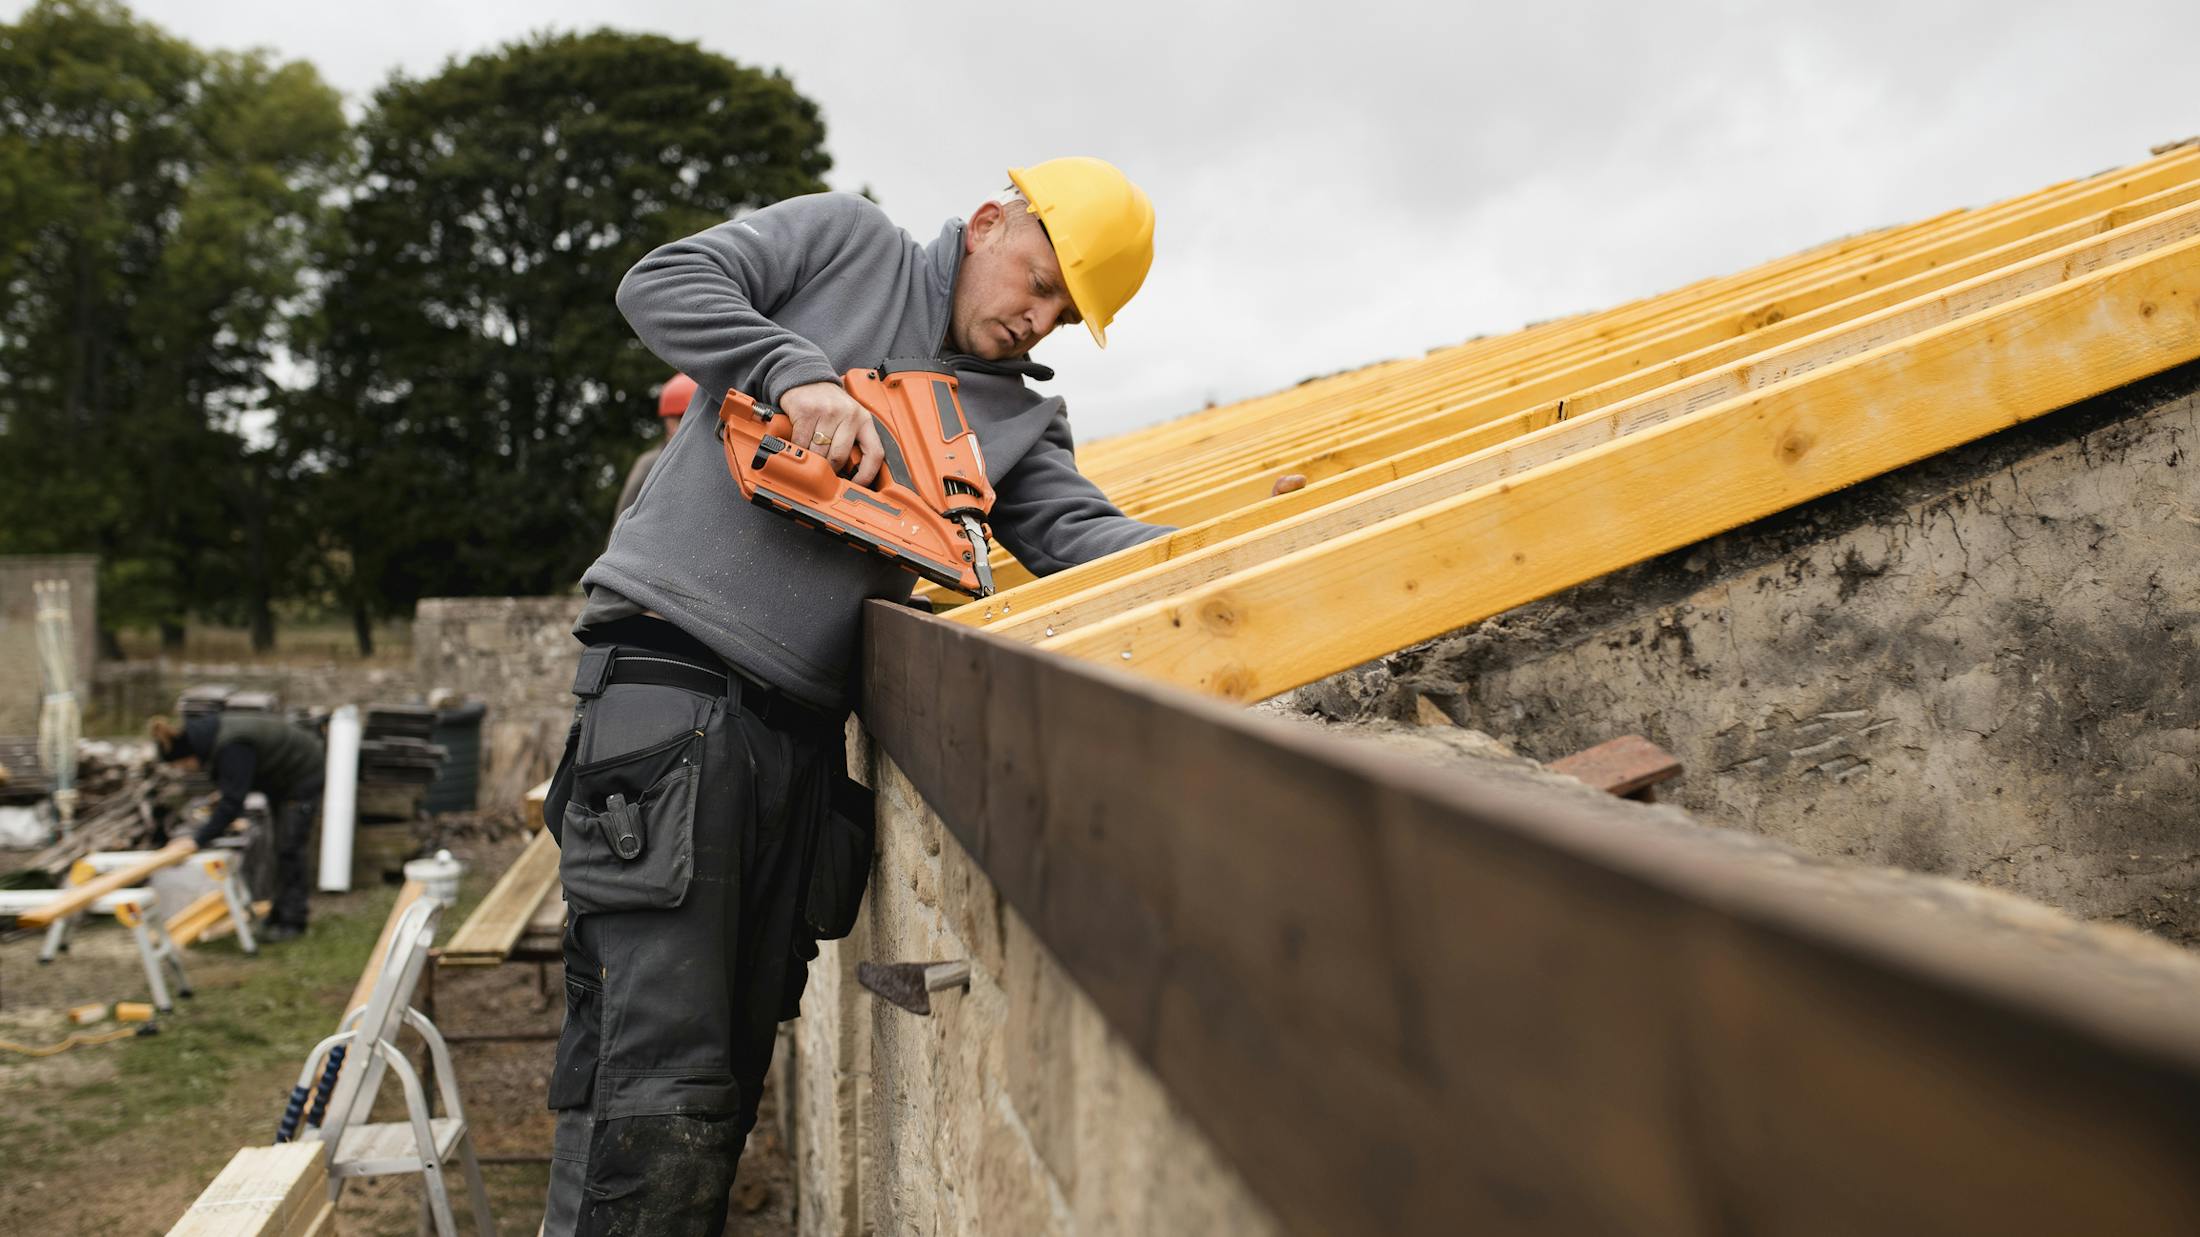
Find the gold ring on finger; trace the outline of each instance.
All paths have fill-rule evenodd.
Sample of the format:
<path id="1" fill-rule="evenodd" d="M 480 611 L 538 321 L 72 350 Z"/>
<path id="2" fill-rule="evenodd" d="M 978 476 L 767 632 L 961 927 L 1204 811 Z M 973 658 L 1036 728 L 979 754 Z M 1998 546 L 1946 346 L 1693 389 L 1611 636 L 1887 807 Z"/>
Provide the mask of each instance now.
<path id="1" fill-rule="evenodd" d="M 833 440 L 831 436 L 822 432 L 813 434 L 812 445 L 820 447 L 829 447 Z"/>

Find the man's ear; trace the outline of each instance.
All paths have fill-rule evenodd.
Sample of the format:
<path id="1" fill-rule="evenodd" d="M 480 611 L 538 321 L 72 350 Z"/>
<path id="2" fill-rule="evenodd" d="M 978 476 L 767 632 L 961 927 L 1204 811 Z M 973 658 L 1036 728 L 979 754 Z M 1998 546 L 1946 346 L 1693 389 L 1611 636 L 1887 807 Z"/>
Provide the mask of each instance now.
<path id="1" fill-rule="evenodd" d="M 975 252 L 981 239 L 989 238 L 992 232 L 1006 221 L 1005 209 L 998 201 L 988 200 L 972 212 L 967 222 L 965 236 L 965 255 Z"/>

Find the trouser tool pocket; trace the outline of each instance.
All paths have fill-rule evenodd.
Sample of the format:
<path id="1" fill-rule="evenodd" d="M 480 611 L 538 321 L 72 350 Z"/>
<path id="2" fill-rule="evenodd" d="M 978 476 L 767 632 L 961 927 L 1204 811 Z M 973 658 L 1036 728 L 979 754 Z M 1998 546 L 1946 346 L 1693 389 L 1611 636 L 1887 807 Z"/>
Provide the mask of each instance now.
<path id="1" fill-rule="evenodd" d="M 560 877 L 569 903 L 579 912 L 609 912 L 671 908 L 682 904 L 694 872 L 694 829 L 704 736 L 697 729 L 642 750 L 574 767 L 571 793 L 562 810 Z"/>

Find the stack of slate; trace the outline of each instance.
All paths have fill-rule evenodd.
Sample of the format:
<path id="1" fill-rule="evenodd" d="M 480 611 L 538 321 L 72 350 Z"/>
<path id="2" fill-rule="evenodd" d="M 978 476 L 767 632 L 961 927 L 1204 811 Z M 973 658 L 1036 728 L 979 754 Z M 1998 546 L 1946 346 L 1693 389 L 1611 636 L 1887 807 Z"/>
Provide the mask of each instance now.
<path id="1" fill-rule="evenodd" d="M 398 782 L 425 786 L 433 781 L 446 756 L 446 749 L 431 742 L 436 720 L 436 710 L 422 706 L 376 704 L 367 708 L 360 758 L 360 782 Z"/>
<path id="2" fill-rule="evenodd" d="M 359 810 L 362 818 L 408 818 L 417 813 L 422 795 L 435 779 L 447 756 L 446 748 L 431 742 L 437 717 L 434 709 L 419 705 L 375 704 L 366 708 L 359 761 Z"/>

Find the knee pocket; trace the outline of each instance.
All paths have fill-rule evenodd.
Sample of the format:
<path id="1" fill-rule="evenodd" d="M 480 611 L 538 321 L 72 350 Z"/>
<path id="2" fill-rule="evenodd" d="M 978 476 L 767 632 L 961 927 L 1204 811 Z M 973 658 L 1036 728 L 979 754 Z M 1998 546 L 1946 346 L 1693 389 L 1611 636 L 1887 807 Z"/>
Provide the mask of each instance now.
<path id="1" fill-rule="evenodd" d="M 598 1121 L 592 1130 L 584 1189 L 590 1206 L 600 1213 L 607 1207 L 632 1224 L 623 1232 L 687 1231 L 679 1221 L 723 1212 L 746 1133 L 734 1116 L 651 1115 Z"/>

